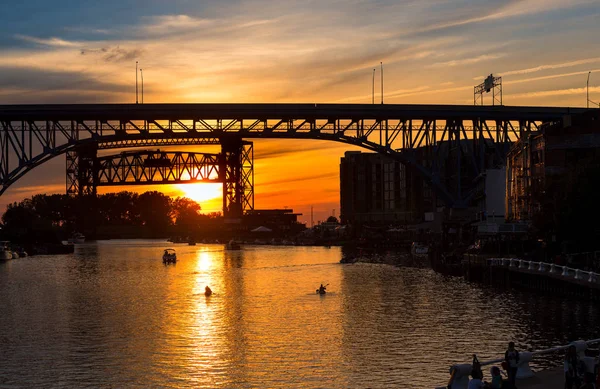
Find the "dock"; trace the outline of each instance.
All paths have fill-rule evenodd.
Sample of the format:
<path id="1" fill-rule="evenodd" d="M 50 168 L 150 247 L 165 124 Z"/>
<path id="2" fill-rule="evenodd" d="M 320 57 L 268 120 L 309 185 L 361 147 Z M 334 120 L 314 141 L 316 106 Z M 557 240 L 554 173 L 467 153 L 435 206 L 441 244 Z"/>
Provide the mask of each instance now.
<path id="1" fill-rule="evenodd" d="M 536 372 L 535 376 L 527 379 L 517 380 L 517 387 L 520 389 L 564 389 L 565 380 L 564 375 L 564 371 L 562 367 Z"/>

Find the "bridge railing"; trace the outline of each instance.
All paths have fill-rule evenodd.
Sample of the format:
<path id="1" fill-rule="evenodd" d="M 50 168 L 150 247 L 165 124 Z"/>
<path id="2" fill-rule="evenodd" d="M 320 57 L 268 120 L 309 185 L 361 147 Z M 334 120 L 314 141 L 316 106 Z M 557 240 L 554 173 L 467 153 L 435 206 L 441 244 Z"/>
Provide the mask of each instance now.
<path id="1" fill-rule="evenodd" d="M 574 345 L 581 361 L 583 361 L 586 367 L 586 371 L 593 372 L 598 362 L 598 357 L 585 356 L 585 352 L 591 345 L 600 343 L 600 339 L 593 340 L 585 341 L 583 340 L 575 341 L 567 345 L 550 348 L 538 351 L 528 352 L 519 352 L 519 361 L 516 379 L 534 378 L 535 374 L 530 368 L 529 363 L 535 358 L 542 355 L 557 353 L 565 350 Z M 450 367 L 451 380 L 450 382 L 452 389 L 467 389 L 470 375 L 472 370 L 472 364 L 456 364 Z M 484 361 L 480 362 L 481 366 L 486 366 L 500 364 L 505 360 L 504 357 L 492 360 Z M 436 389 L 446 389 L 447 386 L 436 386 Z"/>
<path id="2" fill-rule="evenodd" d="M 516 269 L 522 269 L 538 273 L 544 273 L 548 274 L 559 275 L 567 279 L 571 279 L 590 282 L 589 283 L 597 284 L 600 283 L 600 273 L 553 264 L 551 263 L 531 261 L 513 258 L 488 258 L 487 260 L 488 266 L 497 266 L 512 267 Z"/>

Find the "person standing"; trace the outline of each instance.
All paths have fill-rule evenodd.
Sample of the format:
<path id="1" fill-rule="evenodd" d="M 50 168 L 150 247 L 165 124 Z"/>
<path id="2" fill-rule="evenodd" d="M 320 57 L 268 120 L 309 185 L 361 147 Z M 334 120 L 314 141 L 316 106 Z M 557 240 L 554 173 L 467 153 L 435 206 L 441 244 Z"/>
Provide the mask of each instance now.
<path id="1" fill-rule="evenodd" d="M 507 350 L 505 353 L 505 361 L 507 366 L 508 380 L 509 384 L 509 388 L 516 389 L 516 376 L 520 357 L 518 352 L 515 348 L 514 342 L 510 342 Z"/>
<path id="2" fill-rule="evenodd" d="M 578 366 L 579 362 L 575 346 L 571 345 L 567 350 L 564 361 L 565 383 L 565 389 L 578 389 Z"/>

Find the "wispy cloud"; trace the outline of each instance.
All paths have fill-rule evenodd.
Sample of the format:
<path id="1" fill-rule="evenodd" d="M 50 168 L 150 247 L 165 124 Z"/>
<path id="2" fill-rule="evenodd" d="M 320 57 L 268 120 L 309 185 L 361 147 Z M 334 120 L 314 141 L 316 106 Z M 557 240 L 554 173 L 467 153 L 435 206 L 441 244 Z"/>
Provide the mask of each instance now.
<path id="1" fill-rule="evenodd" d="M 143 49 L 126 49 L 119 46 L 104 48 L 94 49 L 81 49 L 81 55 L 97 54 L 101 55 L 103 60 L 109 62 L 118 62 L 131 61 L 141 57 L 143 53 Z"/>
<path id="2" fill-rule="evenodd" d="M 505 54 L 484 54 L 479 56 L 471 58 L 462 58 L 444 62 L 440 62 L 429 65 L 430 68 L 449 67 L 470 65 L 481 62 L 494 60 L 505 56 Z"/>
<path id="3" fill-rule="evenodd" d="M 420 29 L 416 32 L 426 32 L 437 31 L 462 26 L 505 19 L 511 17 L 517 17 L 529 15 L 540 14 L 564 9 L 573 8 L 588 4 L 592 4 L 597 0 L 572 0 L 568 1 L 560 0 L 519 0 L 515 1 L 510 1 L 504 6 L 499 8 L 493 8 L 485 14 L 466 18 L 463 17 L 448 21 L 443 21 Z"/>
<path id="4" fill-rule="evenodd" d="M 586 91 L 586 86 L 581 88 L 573 88 L 553 90 L 540 91 L 536 91 L 523 93 L 513 94 L 509 95 L 509 97 L 516 98 L 535 98 L 555 96 L 580 95 L 585 95 Z M 600 92 L 600 87 L 590 87 L 589 90 L 591 92 Z"/>
<path id="5" fill-rule="evenodd" d="M 196 29 L 197 28 L 210 26 L 215 24 L 215 20 L 191 17 L 191 16 L 183 14 L 176 15 L 163 15 L 147 17 L 147 22 L 142 24 L 145 30 L 154 34 L 160 34 L 166 32 L 172 32 L 176 30 Z"/>
<path id="6" fill-rule="evenodd" d="M 81 43 L 68 41 L 60 38 L 55 37 L 45 38 L 38 38 L 19 34 L 15 34 L 14 37 L 20 40 L 28 42 L 35 43 L 41 45 L 56 47 L 76 47 L 81 46 Z"/>
<path id="7" fill-rule="evenodd" d="M 594 58 L 590 58 L 572 61 L 560 63 L 550 64 L 545 64 L 529 68 L 510 71 L 500 73 L 504 76 L 515 75 L 527 74 L 547 70 L 557 69 L 576 66 L 593 63 L 600 62 L 600 57 L 596 57 Z"/>

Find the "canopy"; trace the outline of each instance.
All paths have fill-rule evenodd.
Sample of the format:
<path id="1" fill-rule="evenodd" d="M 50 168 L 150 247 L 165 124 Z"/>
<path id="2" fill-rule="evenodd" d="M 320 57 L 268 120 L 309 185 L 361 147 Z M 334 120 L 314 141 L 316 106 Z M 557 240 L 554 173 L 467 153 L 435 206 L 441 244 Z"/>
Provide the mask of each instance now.
<path id="1" fill-rule="evenodd" d="M 252 230 L 250 231 L 252 232 L 272 232 L 272 230 L 266 227 L 262 226 L 256 228 Z"/>

